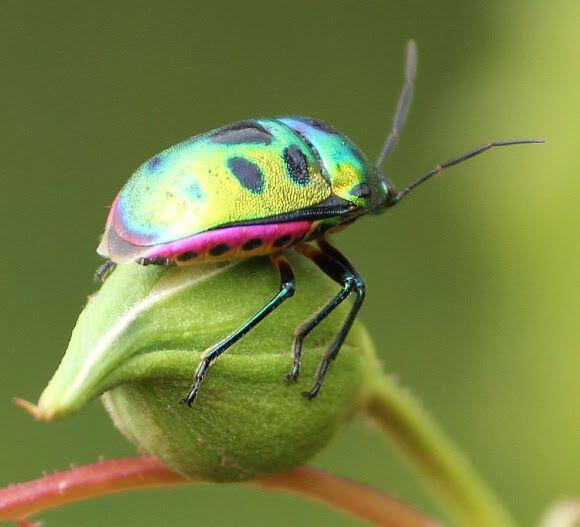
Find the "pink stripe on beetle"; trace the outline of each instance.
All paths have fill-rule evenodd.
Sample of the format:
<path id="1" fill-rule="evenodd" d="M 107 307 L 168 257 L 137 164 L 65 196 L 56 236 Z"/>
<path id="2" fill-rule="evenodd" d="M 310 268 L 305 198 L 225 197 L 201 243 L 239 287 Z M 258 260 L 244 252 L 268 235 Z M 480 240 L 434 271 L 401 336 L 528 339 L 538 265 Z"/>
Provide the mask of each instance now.
<path id="1" fill-rule="evenodd" d="M 250 242 L 248 246 L 255 245 L 255 249 L 261 248 L 263 252 L 271 252 L 272 248 L 286 247 L 305 237 L 312 228 L 313 222 L 306 221 L 226 227 L 204 232 L 184 239 L 157 246 L 142 255 L 147 258 L 172 258 L 182 254 L 192 252 L 199 256 L 207 254 L 216 258 L 226 253 L 232 258 L 234 252 L 244 253 L 244 246 Z M 246 252 L 251 253 L 253 249 L 247 248 Z"/>

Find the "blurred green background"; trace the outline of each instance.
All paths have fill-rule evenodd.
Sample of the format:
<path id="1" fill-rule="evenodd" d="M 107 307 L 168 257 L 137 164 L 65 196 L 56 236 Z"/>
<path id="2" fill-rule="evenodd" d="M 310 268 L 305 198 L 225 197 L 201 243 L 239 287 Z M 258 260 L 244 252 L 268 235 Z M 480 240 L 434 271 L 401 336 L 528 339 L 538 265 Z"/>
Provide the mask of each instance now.
<path id="1" fill-rule="evenodd" d="M 492 139 L 545 136 L 549 143 L 497 151 L 462 165 L 419 190 L 403 205 L 382 217 L 365 219 L 336 239 L 367 279 L 370 294 L 363 315 L 388 370 L 411 388 L 463 449 L 524 525 L 532 525 L 551 502 L 566 496 L 580 496 L 580 290 L 579 265 L 580 71 L 580 3 L 575 0 L 534 1 L 492 0 L 485 2 L 306 2 L 285 2 L 58 2 L 3 2 L 0 25 L 2 164 L 0 193 L 4 263 L 1 279 L 0 485 L 37 477 L 44 471 L 135 452 L 113 428 L 98 402 L 76 417 L 54 424 L 37 423 L 9 403 L 15 394 L 35 400 L 55 369 L 87 295 L 95 288 L 91 276 L 99 261 L 94 251 L 112 198 L 137 165 L 155 153 L 188 136 L 247 117 L 305 113 L 335 123 L 374 159 L 384 138 L 401 85 L 404 43 L 413 36 L 419 45 L 419 70 L 416 97 L 402 141 L 388 164 L 388 173 L 399 187 L 449 157 Z M 148 491 L 80 504 L 41 515 L 50 525 L 206 525 L 363 525 L 356 521 L 300 499 L 232 487 L 209 487 L 171 491 Z M 377 432 L 360 421 L 347 429 L 312 463 L 388 491 L 431 513 L 438 513 L 405 466 Z"/>

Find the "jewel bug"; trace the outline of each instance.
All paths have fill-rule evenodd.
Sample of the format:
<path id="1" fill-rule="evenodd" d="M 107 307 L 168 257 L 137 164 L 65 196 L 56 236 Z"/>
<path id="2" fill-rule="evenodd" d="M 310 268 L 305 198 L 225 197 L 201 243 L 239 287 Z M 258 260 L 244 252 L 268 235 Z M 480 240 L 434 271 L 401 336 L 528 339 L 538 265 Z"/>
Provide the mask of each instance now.
<path id="1" fill-rule="evenodd" d="M 349 296 L 355 298 L 338 333 L 319 364 L 314 385 L 304 395 L 310 399 L 318 394 L 331 361 L 336 358 L 365 298 L 365 281 L 348 260 L 327 240 L 327 235 L 347 226 L 367 213 L 380 213 L 397 204 L 415 188 L 445 169 L 496 147 L 527 143 L 541 143 L 542 139 L 519 139 L 491 142 L 441 164 L 398 192 L 380 170 L 397 141 L 406 119 L 413 95 L 416 66 L 416 45 L 409 40 L 406 55 L 405 79 L 390 131 L 375 165 L 370 163 L 358 147 L 336 129 L 316 119 L 295 116 L 246 120 L 199 135 L 177 144 L 146 161 L 134 174 L 115 198 L 98 251 L 107 260 L 98 273 L 102 278 L 115 263 L 134 262 L 143 265 L 188 265 L 269 255 L 281 278 L 279 291 L 265 306 L 237 329 L 206 351 L 195 373 L 192 388 L 182 402 L 191 406 L 209 367 L 221 354 L 294 294 L 295 282 L 292 266 L 283 251 L 291 247 L 314 262 L 323 272 L 340 285 L 340 291 L 296 330 L 292 347 L 293 359 L 287 381 L 296 381 L 299 375 L 303 342 L 312 330 Z"/>

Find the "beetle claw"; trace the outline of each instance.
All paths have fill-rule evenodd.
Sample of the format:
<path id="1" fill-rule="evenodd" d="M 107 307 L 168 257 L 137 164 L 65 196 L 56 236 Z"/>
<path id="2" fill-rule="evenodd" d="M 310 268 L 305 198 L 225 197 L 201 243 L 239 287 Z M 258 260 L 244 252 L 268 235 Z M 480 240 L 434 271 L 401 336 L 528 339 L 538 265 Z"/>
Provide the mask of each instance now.
<path id="1" fill-rule="evenodd" d="M 285 380 L 287 382 L 296 382 L 298 381 L 299 373 L 293 371 L 287 374 L 286 373 Z"/>
<path id="2" fill-rule="evenodd" d="M 318 392 L 319 391 L 314 389 L 310 391 L 304 391 L 302 394 L 306 399 L 311 400 L 317 395 Z"/>
<path id="3" fill-rule="evenodd" d="M 285 377 L 286 382 L 297 382 L 300 374 L 300 366 L 301 366 L 299 358 L 295 357 L 290 371 Z"/>
<path id="4" fill-rule="evenodd" d="M 195 399 L 196 394 L 194 394 L 192 395 L 194 396 L 190 395 L 188 397 L 181 399 L 180 404 L 188 406 L 190 409 Z"/>

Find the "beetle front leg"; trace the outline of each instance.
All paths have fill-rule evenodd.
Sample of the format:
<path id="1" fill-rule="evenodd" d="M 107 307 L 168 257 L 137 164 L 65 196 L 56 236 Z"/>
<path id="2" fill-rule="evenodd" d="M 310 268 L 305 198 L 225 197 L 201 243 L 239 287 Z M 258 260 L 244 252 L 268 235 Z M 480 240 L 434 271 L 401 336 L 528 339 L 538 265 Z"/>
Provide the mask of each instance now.
<path id="1" fill-rule="evenodd" d="M 304 392 L 304 396 L 310 399 L 314 398 L 320 390 L 327 372 L 330 361 L 335 359 L 350 330 L 364 300 L 366 291 L 364 280 L 345 257 L 326 240 L 320 239 L 318 243 L 319 249 L 306 244 L 296 247 L 299 252 L 310 259 L 327 275 L 342 286 L 341 291 L 334 297 L 313 316 L 296 330 L 294 345 L 294 359 L 292 369 L 286 379 L 291 380 L 296 380 L 299 373 L 303 339 L 323 320 L 349 296 L 354 293 L 356 298 L 335 339 L 325 353 L 318 367 L 315 384 L 311 390 Z"/>
<path id="2" fill-rule="evenodd" d="M 347 317 L 334 341 L 328 349 L 323 358 L 317 371 L 315 384 L 312 389 L 304 394 L 307 398 L 311 399 L 317 395 L 321 387 L 327 372 L 330 361 L 336 359 L 339 352 L 365 299 L 366 291 L 366 287 L 364 282 L 359 276 L 355 276 L 353 289 L 356 297 Z"/>
<path id="3" fill-rule="evenodd" d="M 354 282 L 350 277 L 346 277 L 340 292 L 334 297 L 316 313 L 312 317 L 296 328 L 293 343 L 293 361 L 290 373 L 286 377 L 286 381 L 297 381 L 300 372 L 301 362 L 301 358 L 304 340 L 312 330 L 349 296 L 353 289 Z"/>

